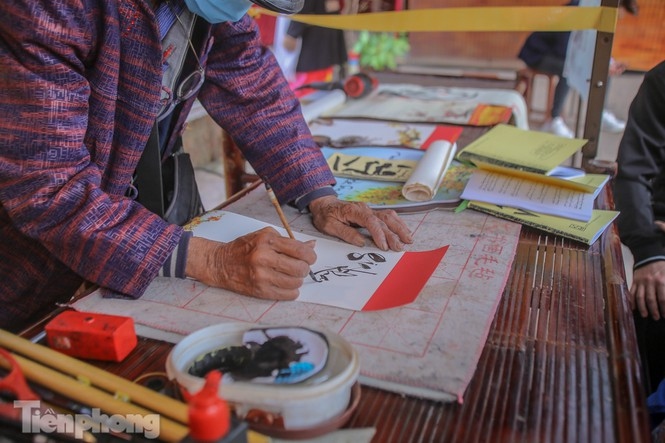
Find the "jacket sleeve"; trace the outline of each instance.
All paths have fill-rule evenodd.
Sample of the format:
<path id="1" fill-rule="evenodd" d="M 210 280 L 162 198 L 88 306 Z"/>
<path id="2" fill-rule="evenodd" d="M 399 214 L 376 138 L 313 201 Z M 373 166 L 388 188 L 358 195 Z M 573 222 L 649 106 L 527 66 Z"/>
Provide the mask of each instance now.
<path id="1" fill-rule="evenodd" d="M 299 101 L 292 92 L 273 54 L 260 43 L 258 29 L 253 21 L 246 16 L 238 22 L 221 24 L 213 27 L 214 44 L 209 53 L 206 70 L 206 80 L 199 95 L 199 99 L 210 115 L 233 139 L 259 176 L 265 179 L 270 183 L 281 203 L 288 203 L 319 188 L 334 184 L 334 178 L 303 117 Z"/>
<path id="2" fill-rule="evenodd" d="M 633 252 L 636 268 L 653 260 L 665 260 L 664 235 L 655 225 L 654 205 L 657 207 L 665 202 L 661 196 L 656 195 L 662 184 L 658 184 L 665 176 L 665 61 L 647 73 L 629 109 L 627 125 L 620 143 L 617 160 L 618 169 L 614 184 L 615 205 L 620 212 L 617 222 L 621 240 Z"/>
<path id="3" fill-rule="evenodd" d="M 114 47 L 94 31 L 103 13 L 100 1 L 92 12 L 87 8 L 95 2 L 68 1 L 54 2 L 38 0 L 28 1 L 12 0 L 0 19 L 0 155 L 0 227 L 5 235 L 22 235 L 33 240 L 47 250 L 49 254 L 85 279 L 131 296 L 140 296 L 179 242 L 183 229 L 168 224 L 124 195 L 140 152 L 111 144 L 115 133 L 127 130 L 127 126 L 117 127 L 113 118 L 117 79 L 113 77 L 114 66 L 95 66 L 103 42 L 105 51 L 113 51 Z M 103 84 L 93 85 L 89 78 L 90 73 L 104 73 Z M 115 164 L 112 172 L 106 167 Z"/>

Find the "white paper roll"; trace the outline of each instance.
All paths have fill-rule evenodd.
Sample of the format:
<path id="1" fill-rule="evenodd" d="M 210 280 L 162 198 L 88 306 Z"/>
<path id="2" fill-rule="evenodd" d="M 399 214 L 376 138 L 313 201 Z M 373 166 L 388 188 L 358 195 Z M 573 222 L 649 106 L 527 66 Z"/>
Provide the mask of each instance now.
<path id="1" fill-rule="evenodd" d="M 306 122 L 309 122 L 320 116 L 324 113 L 333 109 L 345 103 L 347 97 L 346 96 L 345 92 L 339 89 L 334 89 L 317 99 L 302 106 L 302 112 Z"/>
<path id="2" fill-rule="evenodd" d="M 443 177 L 451 163 L 456 150 L 456 145 L 444 140 L 437 140 L 430 145 L 402 189 L 402 194 L 407 200 L 419 202 L 432 200 L 441 184 Z"/>

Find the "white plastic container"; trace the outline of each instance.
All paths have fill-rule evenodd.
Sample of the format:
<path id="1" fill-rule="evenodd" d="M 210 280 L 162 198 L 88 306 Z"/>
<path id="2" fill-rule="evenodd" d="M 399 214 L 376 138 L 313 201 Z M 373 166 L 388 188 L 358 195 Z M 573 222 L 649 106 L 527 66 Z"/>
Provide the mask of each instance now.
<path id="1" fill-rule="evenodd" d="M 338 334 L 325 333 L 329 346 L 328 361 L 320 373 L 314 376 L 313 380 L 293 385 L 259 384 L 248 382 L 236 382 L 220 385 L 220 396 L 232 405 L 239 418 L 262 416 L 283 420 L 283 430 L 292 431 L 312 429 L 331 421 L 345 412 L 349 406 L 352 388 L 357 380 L 359 372 L 359 358 L 356 350 Z M 199 391 L 204 385 L 204 379 L 188 374 L 188 369 L 197 357 L 222 347 L 242 345 L 243 332 L 258 327 L 289 327 L 283 326 L 250 325 L 235 323 L 225 323 L 204 328 L 189 335 L 180 341 L 172 350 L 167 359 L 166 370 L 169 379 L 175 379 L 180 387 L 193 394 Z"/>

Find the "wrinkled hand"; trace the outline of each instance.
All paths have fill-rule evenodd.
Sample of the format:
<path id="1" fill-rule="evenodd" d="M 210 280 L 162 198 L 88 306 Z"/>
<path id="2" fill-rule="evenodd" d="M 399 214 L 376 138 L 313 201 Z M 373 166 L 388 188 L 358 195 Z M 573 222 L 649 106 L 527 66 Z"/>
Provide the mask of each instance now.
<path id="1" fill-rule="evenodd" d="M 363 227 L 367 229 L 377 247 L 382 250 L 402 251 L 405 243 L 412 243 L 413 239 L 409 229 L 393 210 L 373 210 L 363 203 L 342 201 L 334 196 L 325 196 L 311 202 L 309 206 L 313 219 L 313 224 L 319 231 L 336 237 L 356 246 L 365 246 L 365 238 L 355 227 Z"/>
<path id="2" fill-rule="evenodd" d="M 314 249 L 315 241 L 302 242 L 281 236 L 274 228 L 267 227 L 258 231 L 248 234 L 228 243 L 217 242 L 198 237 L 190 239 L 186 269 L 186 275 L 208 285 L 230 290 L 238 293 L 263 299 L 280 300 L 292 300 L 298 297 L 300 288 L 316 260 Z"/>
<path id="3" fill-rule="evenodd" d="M 642 317 L 647 317 L 650 315 L 655 321 L 665 316 L 665 261 L 656 261 L 643 266 L 637 269 L 633 273 L 633 281 L 630 293 L 630 303 L 632 310 L 637 309 Z"/>

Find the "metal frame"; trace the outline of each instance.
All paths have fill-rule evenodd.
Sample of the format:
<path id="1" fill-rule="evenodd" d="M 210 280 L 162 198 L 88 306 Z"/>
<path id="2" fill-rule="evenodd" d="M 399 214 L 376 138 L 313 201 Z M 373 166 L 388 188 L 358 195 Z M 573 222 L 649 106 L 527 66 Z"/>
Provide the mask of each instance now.
<path id="1" fill-rule="evenodd" d="M 614 34 L 612 33 L 597 31 L 594 56 L 589 87 L 589 96 L 585 112 L 583 137 L 589 141 L 582 150 L 582 167 L 585 169 L 595 169 L 593 162 L 597 154 L 601 123 L 601 118 L 604 107 L 605 95 Z M 601 6 L 618 8 L 619 0 L 601 0 Z"/>

